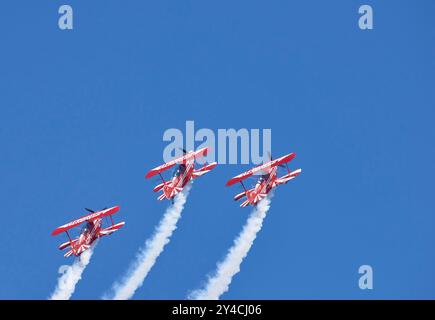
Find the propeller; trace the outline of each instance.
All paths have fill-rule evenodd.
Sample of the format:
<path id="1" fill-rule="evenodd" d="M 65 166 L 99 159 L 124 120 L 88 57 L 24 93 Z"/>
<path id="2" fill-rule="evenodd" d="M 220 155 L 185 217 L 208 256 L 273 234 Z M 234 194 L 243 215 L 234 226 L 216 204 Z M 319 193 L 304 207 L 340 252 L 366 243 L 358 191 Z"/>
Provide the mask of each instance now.
<path id="1" fill-rule="evenodd" d="M 85 210 L 91 213 L 95 213 L 95 211 L 91 209 L 87 208 L 85 208 Z M 106 207 L 101 210 L 102 211 L 108 209 L 107 207 Z"/>

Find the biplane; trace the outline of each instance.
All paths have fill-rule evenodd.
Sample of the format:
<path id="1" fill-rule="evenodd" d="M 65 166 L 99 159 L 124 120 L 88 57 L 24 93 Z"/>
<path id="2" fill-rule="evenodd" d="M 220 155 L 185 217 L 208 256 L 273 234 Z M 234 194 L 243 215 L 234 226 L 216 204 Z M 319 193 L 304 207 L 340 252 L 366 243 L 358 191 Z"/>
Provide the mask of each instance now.
<path id="1" fill-rule="evenodd" d="M 249 205 L 257 205 L 259 201 L 266 197 L 272 189 L 279 185 L 285 184 L 300 174 L 302 170 L 298 169 L 294 171 L 290 171 L 287 163 L 295 158 L 296 154 L 294 152 L 274 160 L 270 156 L 270 161 L 249 170 L 229 180 L 226 185 L 230 186 L 236 183 L 241 183 L 244 191 L 236 195 L 233 199 L 236 201 L 246 197 L 246 200 L 241 203 L 240 207 L 245 207 Z M 242 180 L 244 180 L 257 174 L 259 177 L 254 187 L 248 190 Z M 279 177 L 277 176 L 279 167 L 283 167 L 287 169 L 287 173 L 283 176 Z"/>
<path id="2" fill-rule="evenodd" d="M 107 208 L 97 212 L 87 208 L 85 209 L 91 213 L 59 227 L 52 232 L 53 237 L 63 232 L 67 234 L 69 241 L 62 243 L 59 247 L 60 251 L 68 247 L 71 249 L 63 256 L 68 257 L 72 255 L 79 256 L 85 251 L 90 248 L 95 241 L 101 237 L 109 235 L 124 226 L 125 222 L 114 223 L 112 215 L 118 211 L 120 207 L 116 206 L 111 208 Z M 74 239 L 72 239 L 68 231 L 69 230 L 82 224 L 85 223 L 78 237 Z M 103 228 L 103 217 L 110 217 L 111 226 Z"/>
<path id="3" fill-rule="evenodd" d="M 180 157 L 174 159 L 166 163 L 151 170 L 147 173 L 146 178 L 150 178 L 158 174 L 160 177 L 162 182 L 152 189 L 155 192 L 162 190 L 162 194 L 156 199 L 161 200 L 167 199 L 173 202 L 174 197 L 180 192 L 181 192 L 188 182 L 201 176 L 215 168 L 218 163 L 214 162 L 209 164 L 204 164 L 204 166 L 198 169 L 195 169 L 195 161 L 196 159 L 207 155 L 208 147 L 206 147 L 199 150 L 186 152 L 188 151 L 182 149 L 184 154 Z M 162 175 L 162 172 L 174 167 L 171 179 L 165 180 Z"/>

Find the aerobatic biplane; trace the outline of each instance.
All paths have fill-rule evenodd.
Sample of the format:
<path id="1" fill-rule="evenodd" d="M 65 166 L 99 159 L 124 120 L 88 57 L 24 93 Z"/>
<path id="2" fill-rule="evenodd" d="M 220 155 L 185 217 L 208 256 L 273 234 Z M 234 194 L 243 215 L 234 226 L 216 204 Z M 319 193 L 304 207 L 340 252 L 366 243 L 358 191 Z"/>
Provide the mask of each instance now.
<path id="1" fill-rule="evenodd" d="M 97 212 L 87 208 L 85 209 L 91 213 L 76 220 L 59 227 L 52 232 L 53 237 L 63 232 L 67 234 L 69 241 L 62 243 L 59 247 L 60 251 L 70 246 L 70 250 L 63 256 L 68 257 L 72 255 L 79 256 L 85 251 L 90 248 L 95 241 L 101 237 L 109 235 L 124 226 L 125 222 L 122 222 L 115 224 L 113 220 L 112 215 L 118 211 L 120 207 L 116 206 L 111 208 L 107 208 Z M 82 223 L 86 223 L 83 227 L 78 237 L 72 240 L 68 231 L 73 228 L 82 224 Z M 111 224 L 108 228 L 103 228 L 103 217 L 110 217 Z"/>
<path id="2" fill-rule="evenodd" d="M 160 200 L 167 199 L 173 201 L 174 197 L 180 192 L 181 192 L 188 182 L 201 176 L 213 169 L 218 164 L 215 162 L 208 164 L 204 164 L 204 166 L 198 169 L 195 169 L 195 159 L 206 156 L 209 149 L 206 147 L 199 150 L 187 152 L 187 151 L 183 149 L 183 156 L 174 159 L 166 163 L 151 170 L 147 173 L 146 178 L 150 178 L 158 174 L 163 182 L 153 188 L 154 193 L 162 190 L 162 194 L 156 199 Z M 162 172 L 171 168 L 175 166 L 175 169 L 170 180 L 165 180 L 162 175 Z"/>
<path id="3" fill-rule="evenodd" d="M 238 194 L 233 199 L 237 201 L 246 196 L 246 200 L 239 207 L 244 207 L 248 205 L 257 205 L 259 201 L 266 197 L 269 192 L 278 185 L 284 184 L 293 179 L 300 174 L 302 170 L 298 169 L 291 172 L 288 167 L 287 163 L 294 159 L 296 155 L 294 152 L 274 160 L 270 157 L 270 161 L 249 170 L 241 174 L 240 174 L 228 181 L 226 185 L 229 186 L 239 182 L 243 186 L 244 191 Z M 254 175 L 259 175 L 259 178 L 253 188 L 247 189 L 242 181 Z M 277 177 L 278 167 L 283 167 L 287 168 L 287 174 L 281 177 Z"/>

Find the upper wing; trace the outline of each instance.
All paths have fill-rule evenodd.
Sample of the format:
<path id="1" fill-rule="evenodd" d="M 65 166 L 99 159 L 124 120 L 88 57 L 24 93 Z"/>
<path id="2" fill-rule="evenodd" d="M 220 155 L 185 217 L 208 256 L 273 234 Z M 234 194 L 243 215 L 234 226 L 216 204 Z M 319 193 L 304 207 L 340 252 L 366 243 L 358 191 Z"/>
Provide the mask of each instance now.
<path id="1" fill-rule="evenodd" d="M 229 180 L 226 184 L 228 186 L 230 186 L 238 182 L 240 182 L 248 177 L 253 175 L 253 169 L 249 170 L 236 176 Z"/>
<path id="2" fill-rule="evenodd" d="M 296 155 L 295 153 L 291 153 L 287 155 L 276 159 L 258 166 L 251 169 L 229 180 L 226 185 L 230 186 L 247 178 L 252 175 L 261 171 L 267 170 L 271 168 L 288 162 L 292 160 Z"/>
<path id="3" fill-rule="evenodd" d="M 119 210 L 120 206 L 116 206 L 111 208 L 110 208 L 87 215 L 82 217 L 78 219 L 63 225 L 54 230 L 52 233 L 53 236 L 66 231 L 79 225 L 84 222 L 89 221 L 91 221 L 100 218 L 111 215 L 115 213 Z"/>
<path id="4" fill-rule="evenodd" d="M 296 153 L 291 153 L 276 159 L 272 161 L 271 162 L 271 167 L 284 164 L 285 163 L 287 163 L 294 159 L 296 157 Z"/>
<path id="5" fill-rule="evenodd" d="M 191 151 L 180 157 L 174 159 L 166 163 L 151 170 L 147 173 L 146 178 L 150 178 L 168 169 L 169 169 L 177 164 L 180 164 L 192 159 L 204 156 L 208 153 L 208 146 L 197 151 Z"/>

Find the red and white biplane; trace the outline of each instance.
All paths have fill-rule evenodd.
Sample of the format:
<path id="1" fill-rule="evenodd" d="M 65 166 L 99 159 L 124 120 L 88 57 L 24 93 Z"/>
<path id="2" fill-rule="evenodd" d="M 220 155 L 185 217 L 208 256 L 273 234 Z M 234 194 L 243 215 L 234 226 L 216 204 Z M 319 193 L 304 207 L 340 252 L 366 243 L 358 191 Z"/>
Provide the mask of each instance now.
<path id="1" fill-rule="evenodd" d="M 195 159 L 207 155 L 208 148 L 206 147 L 199 150 L 188 152 L 183 149 L 184 155 L 174 159 L 166 163 L 151 170 L 147 173 L 146 178 L 150 178 L 158 174 L 163 182 L 153 188 L 154 193 L 162 190 L 162 194 L 156 199 L 160 200 L 167 199 L 173 201 L 174 197 L 180 192 L 181 192 L 188 182 L 201 176 L 213 169 L 218 164 L 215 162 L 208 164 L 204 164 L 204 166 L 198 169 L 195 169 Z M 166 181 L 160 173 L 173 167 L 176 166 L 171 179 Z"/>
<path id="2" fill-rule="evenodd" d="M 270 161 L 247 171 L 229 180 L 226 185 L 229 186 L 239 182 L 243 187 L 244 191 L 238 194 L 234 198 L 235 201 L 239 200 L 246 196 L 246 200 L 239 207 L 245 207 L 250 204 L 254 206 L 258 204 L 259 201 L 266 197 L 269 192 L 278 185 L 284 184 L 293 179 L 300 174 L 302 170 L 298 169 L 291 172 L 288 167 L 287 163 L 294 159 L 296 155 L 294 152 L 274 160 L 270 156 Z M 258 175 L 260 176 L 254 187 L 250 189 L 247 189 L 242 181 L 254 175 Z M 287 174 L 281 177 L 277 177 L 278 167 L 287 167 Z"/>
<path id="3" fill-rule="evenodd" d="M 96 212 L 90 209 L 85 209 L 92 213 L 59 227 L 52 232 L 53 237 L 63 232 L 67 234 L 69 241 L 62 243 L 59 247 L 60 251 L 70 246 L 70 250 L 63 256 L 68 257 L 72 255 L 79 256 L 85 251 L 90 248 L 95 241 L 101 237 L 109 235 L 124 226 L 125 222 L 122 222 L 115 224 L 111 216 L 118 211 L 120 207 L 116 206 L 111 208 L 106 209 Z M 71 239 L 69 232 L 67 231 L 83 223 L 86 223 L 82 229 L 79 236 L 75 239 Z M 102 218 L 110 216 L 111 226 L 105 228 L 101 227 L 103 223 Z"/>

